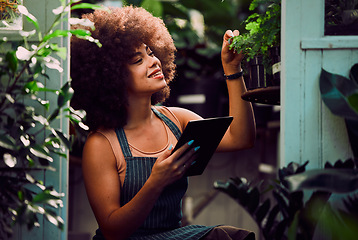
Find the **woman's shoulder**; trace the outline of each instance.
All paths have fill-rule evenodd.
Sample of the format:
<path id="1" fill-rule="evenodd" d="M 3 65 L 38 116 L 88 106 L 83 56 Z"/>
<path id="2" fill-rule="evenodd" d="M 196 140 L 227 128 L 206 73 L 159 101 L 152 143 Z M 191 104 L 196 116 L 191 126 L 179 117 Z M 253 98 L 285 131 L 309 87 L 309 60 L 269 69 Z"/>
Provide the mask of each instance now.
<path id="1" fill-rule="evenodd" d="M 120 151 L 120 147 L 117 147 L 116 144 L 117 139 L 116 134 L 114 130 L 97 130 L 90 133 L 87 138 L 84 147 L 83 152 L 84 154 L 83 161 L 88 161 L 92 163 L 96 162 L 96 164 L 100 162 L 102 164 L 105 162 L 110 164 L 114 166 L 118 165 L 118 158 L 116 148 Z M 103 159 L 107 159 L 110 161 L 98 161 L 98 158 Z"/>
<path id="2" fill-rule="evenodd" d="M 159 111 L 166 115 L 166 116 L 171 115 L 177 119 L 183 130 L 187 124 L 190 120 L 202 119 L 202 117 L 190 110 L 180 107 L 173 107 L 159 106 L 154 107 Z"/>
<path id="3" fill-rule="evenodd" d="M 112 129 L 97 129 L 97 130 L 90 132 L 87 137 L 87 141 L 85 142 L 90 142 L 93 144 L 99 144 L 99 145 L 110 142 L 111 138 L 113 138 L 116 134 L 114 130 Z"/>

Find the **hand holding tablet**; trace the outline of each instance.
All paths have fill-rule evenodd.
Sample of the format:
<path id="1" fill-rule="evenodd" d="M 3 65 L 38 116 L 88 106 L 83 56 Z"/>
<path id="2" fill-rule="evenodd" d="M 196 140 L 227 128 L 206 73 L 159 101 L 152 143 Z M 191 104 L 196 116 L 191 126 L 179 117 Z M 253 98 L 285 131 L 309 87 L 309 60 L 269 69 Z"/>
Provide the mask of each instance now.
<path id="1" fill-rule="evenodd" d="M 201 175 L 206 167 L 208 163 L 226 132 L 232 121 L 234 117 L 229 116 L 223 117 L 212 118 L 197 120 L 193 120 L 188 123 L 178 142 L 175 147 L 173 153 L 184 144 L 192 140 L 194 140 L 191 146 L 193 148 L 200 146 L 200 149 L 197 150 L 197 159 L 192 164 L 189 168 L 186 174 L 188 176 Z"/>

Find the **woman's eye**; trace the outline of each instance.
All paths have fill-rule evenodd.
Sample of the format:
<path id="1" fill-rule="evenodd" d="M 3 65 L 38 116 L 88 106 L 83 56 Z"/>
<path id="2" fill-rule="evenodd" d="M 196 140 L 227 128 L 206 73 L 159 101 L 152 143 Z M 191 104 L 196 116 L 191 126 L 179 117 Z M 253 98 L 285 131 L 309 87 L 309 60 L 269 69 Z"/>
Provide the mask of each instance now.
<path id="1" fill-rule="evenodd" d="M 141 62 L 142 60 L 142 58 L 139 59 L 134 61 L 133 64 L 137 64 Z"/>
<path id="2" fill-rule="evenodd" d="M 154 56 L 154 52 L 149 52 L 148 55 L 150 56 Z"/>

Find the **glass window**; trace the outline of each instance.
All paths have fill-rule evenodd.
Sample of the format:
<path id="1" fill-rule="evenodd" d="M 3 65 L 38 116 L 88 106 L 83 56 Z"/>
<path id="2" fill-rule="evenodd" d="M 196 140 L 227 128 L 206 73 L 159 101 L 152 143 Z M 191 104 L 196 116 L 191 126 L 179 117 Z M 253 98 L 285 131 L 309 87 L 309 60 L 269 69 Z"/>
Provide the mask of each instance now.
<path id="1" fill-rule="evenodd" d="M 358 0 L 325 0 L 325 35 L 358 35 Z"/>

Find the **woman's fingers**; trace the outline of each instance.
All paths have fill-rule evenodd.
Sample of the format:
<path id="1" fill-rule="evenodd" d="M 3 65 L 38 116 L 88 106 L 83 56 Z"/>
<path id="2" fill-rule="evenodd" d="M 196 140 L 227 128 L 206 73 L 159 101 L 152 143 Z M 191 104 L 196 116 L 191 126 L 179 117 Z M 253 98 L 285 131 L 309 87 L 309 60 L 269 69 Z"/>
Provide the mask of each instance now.
<path id="1" fill-rule="evenodd" d="M 174 158 L 175 158 L 179 159 L 181 155 L 183 155 L 192 145 L 194 141 L 195 140 L 192 140 L 188 142 L 182 146 L 172 154 Z"/>
<path id="2" fill-rule="evenodd" d="M 183 171 L 186 171 L 192 164 L 196 159 L 197 157 L 196 153 L 200 147 L 194 147 L 196 148 L 192 148 L 186 152 L 181 156 L 180 157 L 177 161 L 178 166 L 183 168 Z"/>
<path id="3" fill-rule="evenodd" d="M 180 171 L 186 171 L 188 168 L 196 158 L 195 154 L 200 147 L 192 147 L 193 145 L 193 139 L 185 144 L 172 154 L 173 160 L 173 164 L 176 166 L 174 167 Z"/>
<path id="4" fill-rule="evenodd" d="M 193 141 L 189 141 L 189 142 L 185 144 L 173 153 L 173 147 L 171 146 L 157 159 L 152 169 L 151 179 L 159 182 L 159 184 L 167 185 L 181 178 L 185 173 L 197 156 L 195 153 L 198 151 L 199 147 L 193 147 Z"/>
<path id="5" fill-rule="evenodd" d="M 182 164 L 184 171 L 186 172 L 189 167 L 194 163 L 197 158 L 197 155 L 196 154 L 200 147 L 199 145 L 198 147 L 192 148 L 189 153 L 188 155 L 187 153 L 187 158 L 185 162 L 183 163 Z"/>
<path id="6" fill-rule="evenodd" d="M 234 36 L 237 36 L 241 33 L 237 30 L 234 30 L 233 33 Z"/>

